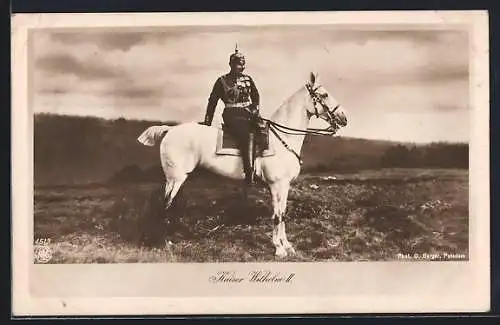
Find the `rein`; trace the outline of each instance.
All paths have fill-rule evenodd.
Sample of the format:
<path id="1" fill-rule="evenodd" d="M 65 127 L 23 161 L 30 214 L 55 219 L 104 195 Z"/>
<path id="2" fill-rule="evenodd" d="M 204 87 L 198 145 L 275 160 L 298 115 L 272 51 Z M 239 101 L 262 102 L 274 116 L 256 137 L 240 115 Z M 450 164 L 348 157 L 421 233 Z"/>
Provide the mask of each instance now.
<path id="1" fill-rule="evenodd" d="M 270 128 L 271 131 L 284 146 L 284 147 L 295 155 L 299 161 L 300 166 L 301 165 L 303 164 L 303 160 L 302 160 L 300 155 L 292 148 L 280 137 L 275 128 Z"/>
<path id="2" fill-rule="evenodd" d="M 293 135 L 317 135 L 326 136 L 326 135 L 330 136 L 335 134 L 338 130 L 331 127 L 326 128 L 322 129 L 314 128 L 308 128 L 304 130 L 302 129 L 291 128 L 275 122 L 269 119 L 261 118 L 263 120 L 267 122 L 276 129 L 281 132 L 286 134 Z M 341 105 L 339 105 L 333 110 L 335 110 Z"/>
<path id="3" fill-rule="evenodd" d="M 292 128 L 285 126 L 265 118 L 260 118 L 270 124 L 269 130 L 277 137 L 277 139 L 281 142 L 285 148 L 295 155 L 298 160 L 300 165 L 302 165 L 303 161 L 300 155 L 283 140 L 278 133 L 278 131 L 286 134 L 293 135 L 309 135 L 307 134 L 314 135 L 331 135 L 335 134 L 337 130 L 333 130 L 330 128 L 323 129 L 309 128 L 305 130 Z"/>
<path id="4" fill-rule="evenodd" d="M 292 135 L 313 135 L 330 136 L 335 134 L 339 128 L 334 126 L 322 129 L 314 128 L 301 129 L 291 128 L 281 124 L 275 122 L 271 120 L 260 117 L 263 121 L 269 122 L 269 128 L 271 131 L 283 145 L 284 147 L 295 155 L 299 161 L 300 165 L 302 165 L 303 161 L 298 153 L 292 148 L 279 136 L 278 131 L 285 134 Z M 316 117 L 320 117 L 317 111 L 316 104 L 319 103 L 325 108 L 325 106 L 322 100 L 318 98 L 318 96 L 315 92 L 316 89 L 312 89 L 308 84 L 307 88 L 313 100 L 315 111 L 316 109 Z M 332 118 L 332 114 L 341 106 L 339 104 L 331 111 L 326 108 L 330 118 Z"/>
<path id="5" fill-rule="evenodd" d="M 281 142 L 285 148 L 295 155 L 299 161 L 300 165 L 302 165 L 303 161 L 300 155 L 292 148 L 279 136 L 278 131 L 285 134 L 294 135 L 309 135 L 307 134 L 316 135 L 332 135 L 336 133 L 336 130 L 331 130 L 331 128 L 321 129 L 309 128 L 305 130 L 292 128 L 288 127 L 267 119 L 263 118 L 261 120 L 267 121 L 270 125 L 269 129 L 277 138 Z M 285 131 L 287 130 L 293 131 L 294 132 Z"/>

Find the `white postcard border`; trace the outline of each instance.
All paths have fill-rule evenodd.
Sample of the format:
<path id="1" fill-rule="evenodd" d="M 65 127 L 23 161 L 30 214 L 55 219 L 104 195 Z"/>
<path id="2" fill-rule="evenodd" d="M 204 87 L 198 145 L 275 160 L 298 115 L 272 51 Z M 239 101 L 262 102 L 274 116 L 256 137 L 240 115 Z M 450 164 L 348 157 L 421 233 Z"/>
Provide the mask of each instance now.
<path id="1" fill-rule="evenodd" d="M 487 311 L 490 303 L 489 191 L 489 94 L 488 21 L 487 13 L 482 11 L 445 12 L 441 11 L 414 11 L 410 12 L 334 12 L 330 13 L 308 12 L 282 13 L 224 13 L 224 19 L 217 13 L 93 14 L 14 14 L 12 26 L 12 85 L 13 89 L 12 120 L 12 159 L 13 295 L 13 315 L 65 315 L 178 314 L 289 313 L 426 312 Z M 265 296 L 265 289 L 260 296 L 220 296 L 215 289 L 214 296 L 164 297 L 137 296 L 133 297 L 36 297 L 32 295 L 32 286 L 54 285 L 51 281 L 57 280 L 57 270 L 69 267 L 77 271 L 83 266 L 33 265 L 32 253 L 33 229 L 33 161 L 32 144 L 33 122 L 29 111 L 27 43 L 29 30 L 41 28 L 124 27 L 156 27 L 172 25 L 208 25 L 319 24 L 332 24 L 364 27 L 381 25 L 398 27 L 416 25 L 425 28 L 440 28 L 448 26 L 470 26 L 472 40 L 471 55 L 471 103 L 472 107 L 470 153 L 470 260 L 466 262 L 393 262 L 379 281 L 390 283 L 405 269 L 407 277 L 412 275 L 408 265 L 414 264 L 419 271 L 414 274 L 417 284 L 428 275 L 433 285 L 442 281 L 446 284 L 451 278 L 461 282 L 450 283 L 450 292 L 442 285 L 397 295 L 371 294 L 335 295 L 335 287 L 340 283 L 323 284 L 332 287 L 331 295 L 316 296 L 314 290 L 304 296 Z M 244 270 L 259 268 L 288 269 L 292 272 L 314 272 L 315 263 L 235 263 L 233 268 Z M 334 272 L 350 279 L 358 275 L 352 268 L 362 270 L 380 269 L 381 263 L 364 262 L 347 264 L 338 263 L 327 265 Z M 191 264 L 204 278 L 214 270 L 229 266 Z M 176 265 L 162 265 L 163 271 L 158 269 L 158 265 L 143 264 L 135 267 L 147 269 L 154 268 L 163 273 Z M 38 278 L 32 273 L 44 267 L 46 277 Z M 125 274 L 130 267 L 128 263 L 114 266 L 121 268 Z M 101 270 L 111 266 L 90 265 Z M 181 276 L 177 281 L 189 281 Z M 350 273 L 341 273 L 348 269 Z"/>

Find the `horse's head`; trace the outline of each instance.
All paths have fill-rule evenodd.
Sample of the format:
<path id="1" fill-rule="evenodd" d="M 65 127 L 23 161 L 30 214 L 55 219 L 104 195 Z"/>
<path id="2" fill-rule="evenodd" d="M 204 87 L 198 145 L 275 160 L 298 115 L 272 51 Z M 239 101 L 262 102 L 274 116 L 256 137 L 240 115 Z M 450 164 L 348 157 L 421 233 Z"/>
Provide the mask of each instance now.
<path id="1" fill-rule="evenodd" d="M 347 120 L 346 113 L 342 106 L 337 101 L 317 80 L 317 75 L 311 72 L 309 81 L 307 82 L 306 87 L 309 92 L 310 98 L 309 104 L 306 108 L 310 116 L 314 116 L 322 119 L 329 123 L 331 129 L 336 130 L 347 125 Z"/>

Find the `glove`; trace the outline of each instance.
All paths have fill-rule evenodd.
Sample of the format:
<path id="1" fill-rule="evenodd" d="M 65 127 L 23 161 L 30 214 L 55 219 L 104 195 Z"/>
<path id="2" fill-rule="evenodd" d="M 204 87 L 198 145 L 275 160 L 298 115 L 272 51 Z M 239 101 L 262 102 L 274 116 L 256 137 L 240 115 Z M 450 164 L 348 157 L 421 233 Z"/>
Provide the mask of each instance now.
<path id="1" fill-rule="evenodd" d="M 257 105 L 253 106 L 252 106 L 251 110 L 251 114 L 252 114 L 251 118 L 254 123 L 257 123 L 259 120 L 259 106 Z"/>

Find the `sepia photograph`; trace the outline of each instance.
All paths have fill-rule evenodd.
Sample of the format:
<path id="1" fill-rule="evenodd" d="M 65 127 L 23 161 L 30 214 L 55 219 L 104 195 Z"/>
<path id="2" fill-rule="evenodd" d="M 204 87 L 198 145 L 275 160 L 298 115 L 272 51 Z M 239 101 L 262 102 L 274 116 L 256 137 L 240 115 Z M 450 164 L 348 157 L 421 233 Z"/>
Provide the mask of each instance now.
<path id="1" fill-rule="evenodd" d="M 468 49 L 470 40 L 466 30 L 356 31 L 314 25 L 300 28 L 293 26 L 251 27 L 170 27 L 163 30 L 141 31 L 44 30 L 32 33 L 32 87 L 34 123 L 35 241 L 47 242 L 53 253 L 50 263 L 169 262 L 237 262 L 274 260 L 274 255 L 289 256 L 304 261 L 392 260 L 419 253 L 445 258 L 468 259 L 468 149 L 470 121 Z M 214 122 L 215 112 L 222 117 Z"/>
<path id="2" fill-rule="evenodd" d="M 431 282 L 446 274 L 460 278 L 443 285 L 449 289 L 466 291 L 461 281 L 478 281 L 478 274 L 470 264 L 489 265 L 489 254 L 480 246 L 489 243 L 487 170 L 488 120 L 487 75 L 487 52 L 487 44 L 487 16 L 480 12 L 428 14 L 361 15 L 301 13 L 279 21 L 288 14 L 232 14 L 156 15 L 136 15 L 137 20 L 118 15 L 86 17 L 44 15 L 22 33 L 24 40 L 22 107 L 17 119 L 30 134 L 22 134 L 26 158 L 22 193 L 31 192 L 22 222 L 24 263 L 30 264 L 30 293 L 48 297 L 142 296 L 141 283 L 155 296 L 201 296 L 201 286 L 214 295 L 231 296 L 229 285 L 247 289 L 258 295 L 305 295 L 308 286 L 322 286 L 323 273 L 340 282 L 344 276 L 327 270 L 332 266 L 342 267 L 347 276 L 365 264 L 378 270 L 337 286 L 338 295 L 364 295 L 361 286 L 351 292 L 347 285 L 370 282 L 366 294 L 398 295 L 427 269 L 449 268 L 447 272 L 429 271 Z M 394 268 L 402 268 L 400 283 L 384 290 L 373 285 Z M 140 268 L 141 264 L 169 278 L 156 285 Z M 112 278 L 114 273 L 122 275 L 109 290 L 87 285 Z M 167 273 L 169 269 L 191 278 L 189 290 Z M 433 286 L 429 292 L 418 288 L 418 294 L 426 295 L 440 290 Z M 325 299 L 327 288 L 317 291 Z"/>

